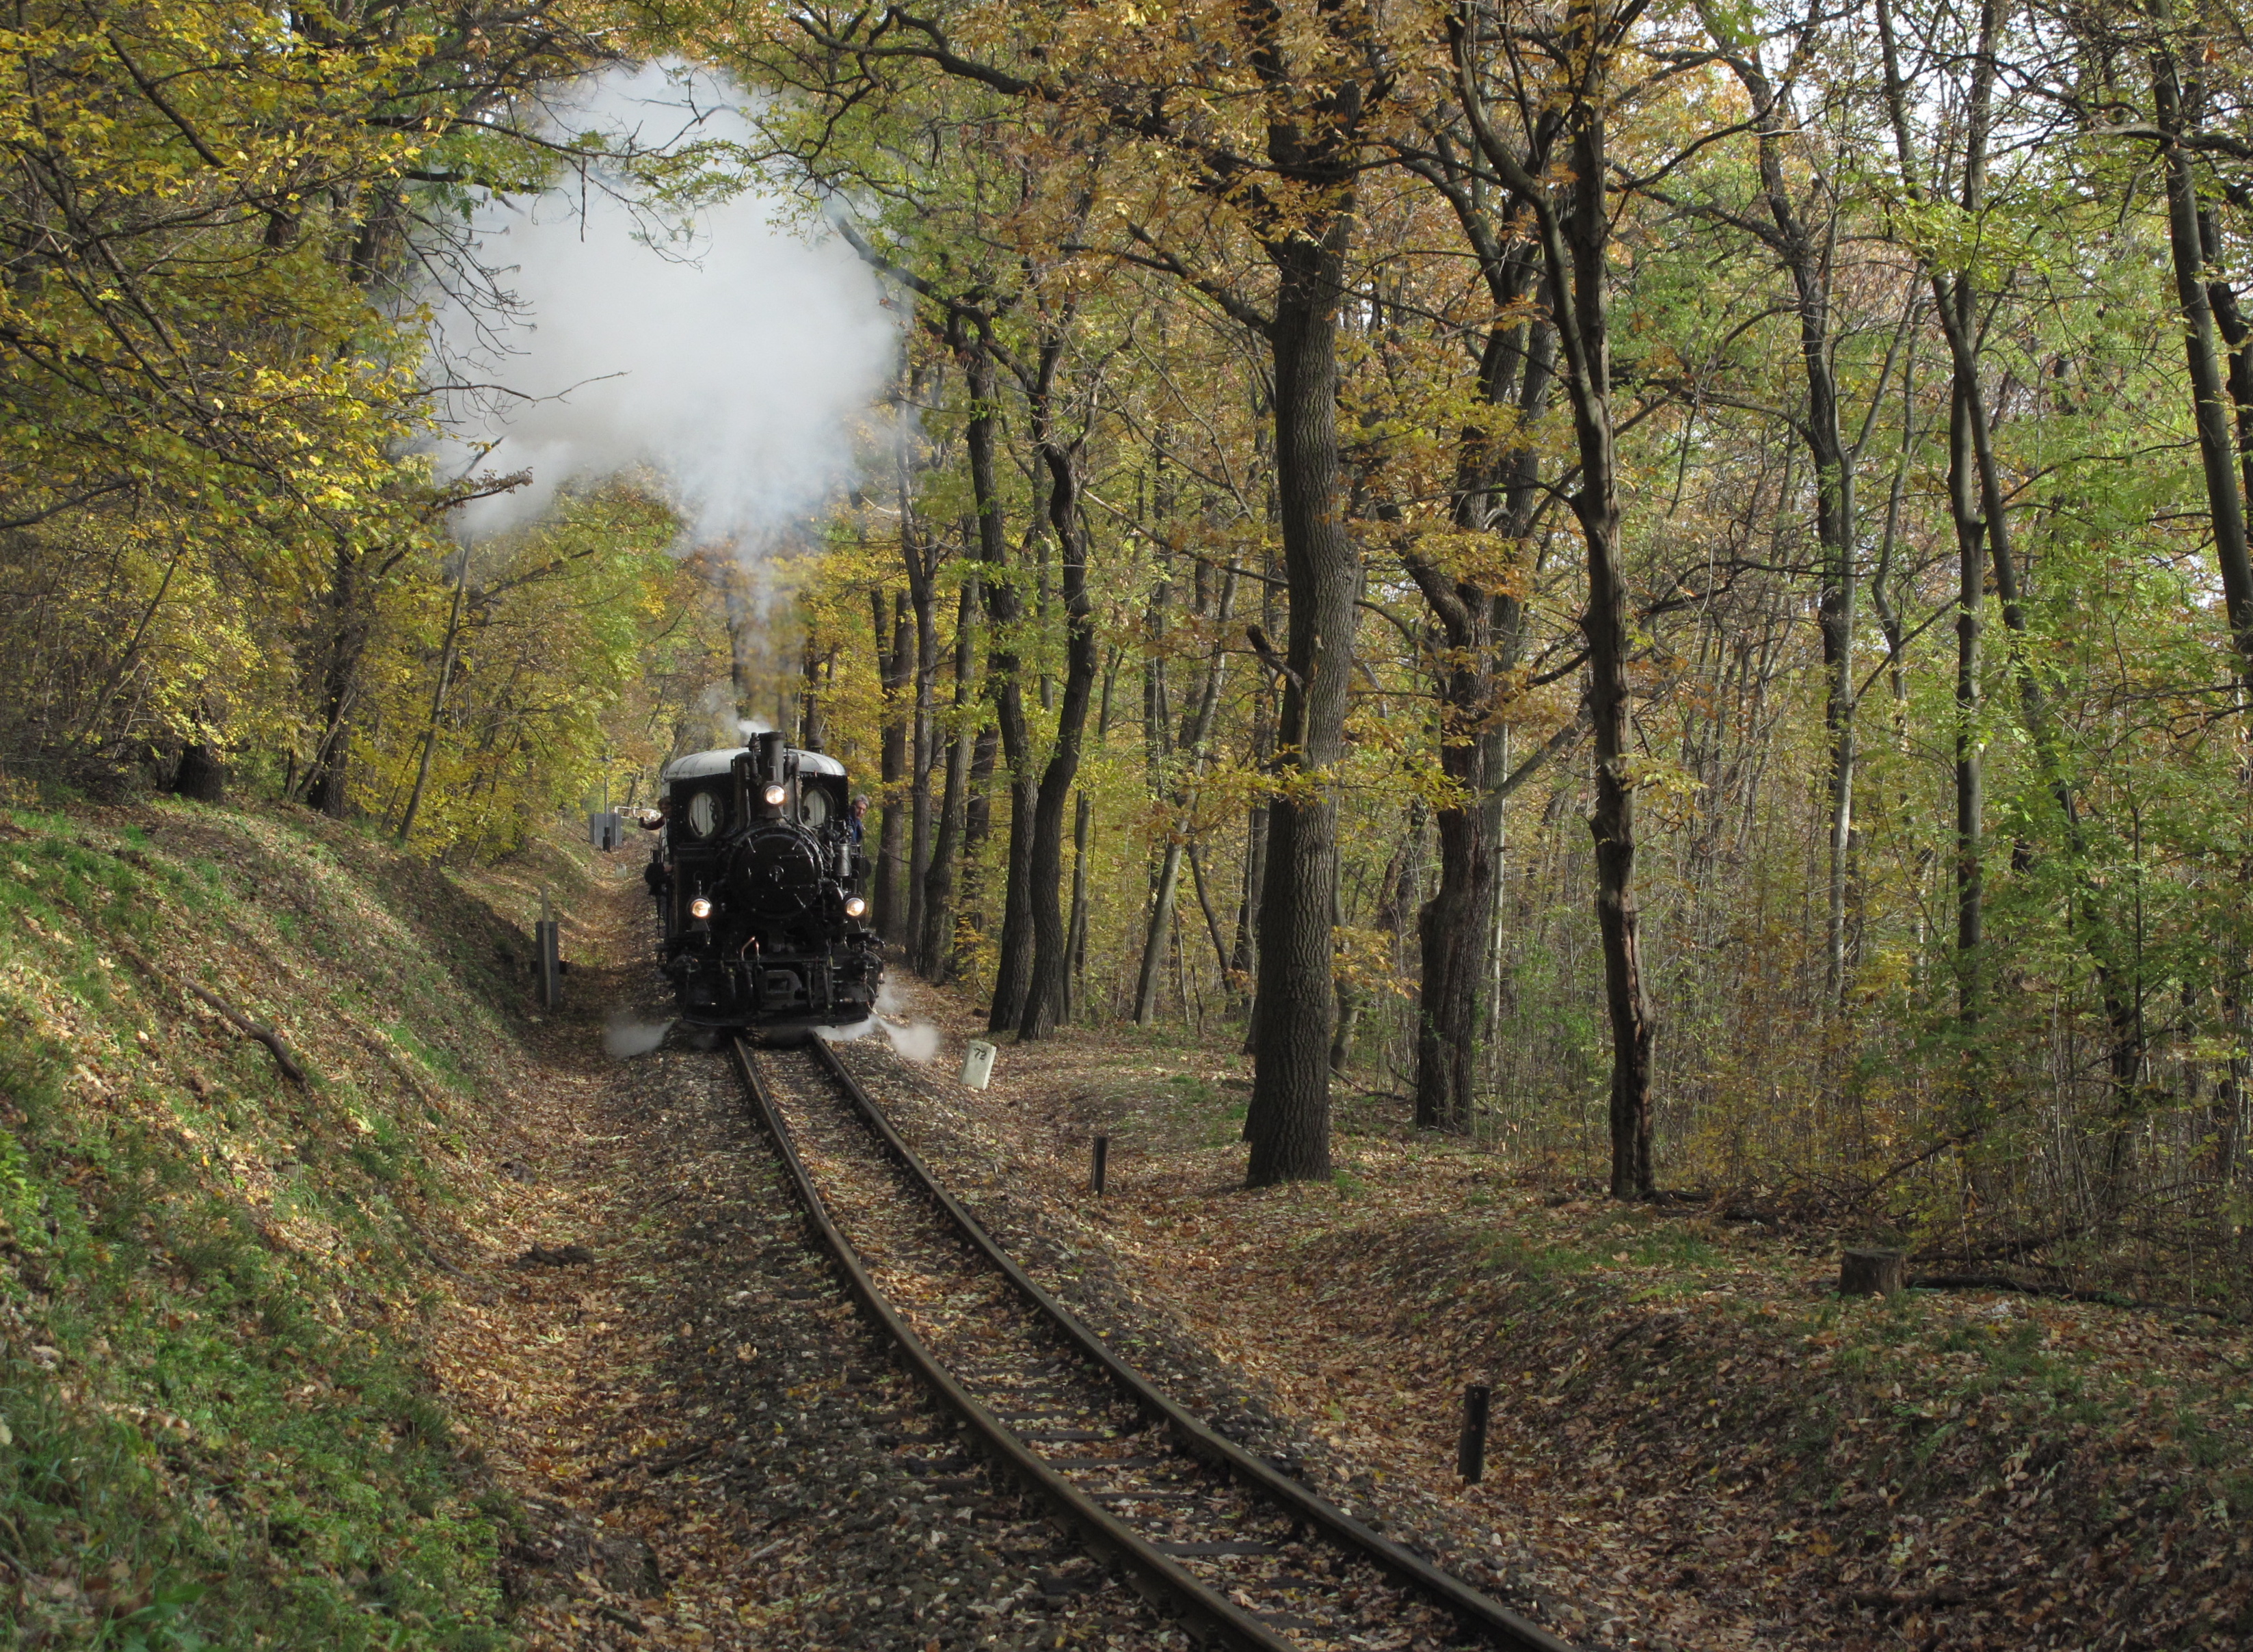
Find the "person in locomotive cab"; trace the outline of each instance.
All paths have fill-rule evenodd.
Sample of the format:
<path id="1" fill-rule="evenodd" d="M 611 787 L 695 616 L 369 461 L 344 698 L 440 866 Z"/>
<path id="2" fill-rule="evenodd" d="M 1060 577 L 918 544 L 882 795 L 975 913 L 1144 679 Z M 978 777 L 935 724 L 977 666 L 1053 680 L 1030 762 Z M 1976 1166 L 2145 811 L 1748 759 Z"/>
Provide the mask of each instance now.
<path id="1" fill-rule="evenodd" d="M 854 796 L 852 803 L 850 824 L 853 841 L 857 849 L 865 840 L 865 819 L 870 805 L 870 798 L 864 793 Z"/>
<path id="2" fill-rule="evenodd" d="M 645 812 L 638 821 L 643 830 L 660 833 L 653 846 L 652 854 L 644 874 L 645 881 L 653 898 L 662 900 L 670 880 L 666 867 L 666 838 L 662 833 L 669 820 L 670 798 L 663 795 L 653 811 Z"/>

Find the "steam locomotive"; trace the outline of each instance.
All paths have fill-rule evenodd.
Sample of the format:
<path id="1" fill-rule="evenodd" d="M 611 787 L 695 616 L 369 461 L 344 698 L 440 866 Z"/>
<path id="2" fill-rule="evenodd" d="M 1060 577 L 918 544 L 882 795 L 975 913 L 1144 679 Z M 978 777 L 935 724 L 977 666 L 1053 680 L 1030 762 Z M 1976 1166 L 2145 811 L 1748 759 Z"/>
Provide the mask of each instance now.
<path id="1" fill-rule="evenodd" d="M 868 863 L 858 848 L 843 765 L 821 754 L 789 748 L 781 734 L 768 732 L 747 747 L 711 749 L 675 759 L 662 775 L 664 827 L 646 877 L 660 914 L 659 966 L 672 983 L 680 1017 L 692 1027 L 805 1034 L 814 1028 L 861 1022 L 871 1016 L 882 973 L 882 941 L 867 924 Z"/>

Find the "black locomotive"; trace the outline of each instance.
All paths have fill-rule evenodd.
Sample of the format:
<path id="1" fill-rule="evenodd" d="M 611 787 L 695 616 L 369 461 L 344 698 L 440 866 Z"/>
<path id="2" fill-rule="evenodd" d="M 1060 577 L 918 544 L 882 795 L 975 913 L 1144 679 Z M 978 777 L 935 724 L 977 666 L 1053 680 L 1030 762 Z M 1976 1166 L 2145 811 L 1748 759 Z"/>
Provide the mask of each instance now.
<path id="1" fill-rule="evenodd" d="M 692 1026 L 790 1032 L 862 1021 L 871 1015 L 882 972 L 882 942 L 866 923 L 868 862 L 859 850 L 843 765 L 821 754 L 789 748 L 781 734 L 769 733 L 747 746 L 704 751 L 677 759 L 664 770 L 664 830 L 647 875 L 661 916 L 660 967 L 672 981 L 681 1018 Z"/>

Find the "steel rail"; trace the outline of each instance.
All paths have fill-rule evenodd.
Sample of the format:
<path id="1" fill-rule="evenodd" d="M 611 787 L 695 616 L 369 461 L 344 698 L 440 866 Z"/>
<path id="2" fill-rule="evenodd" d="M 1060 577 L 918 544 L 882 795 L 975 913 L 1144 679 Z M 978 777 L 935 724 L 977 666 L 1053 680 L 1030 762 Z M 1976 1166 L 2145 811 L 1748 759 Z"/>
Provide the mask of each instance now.
<path id="1" fill-rule="evenodd" d="M 1412 1589 L 1444 1604 L 1463 1621 L 1478 1627 L 1511 1652 L 1577 1652 L 1575 1648 L 1406 1548 L 1388 1539 L 1311 1488 L 1223 1436 L 1160 1391 L 1050 1293 L 1036 1283 L 929 1169 L 825 1042 L 816 1039 L 812 1045 L 819 1063 L 844 1092 L 886 1149 L 956 1227 L 1078 1350 L 1104 1370 L 1120 1391 L 1152 1419 L 1162 1422 L 1189 1453 L 1273 1500 L 1348 1551 L 1364 1555 Z"/>
<path id="2" fill-rule="evenodd" d="M 959 1416 L 1005 1467 L 1046 1499 L 1073 1524 L 1091 1548 L 1126 1567 L 1147 1598 L 1173 1614 L 1197 1640 L 1222 1642 L 1246 1652 L 1299 1652 L 1290 1642 L 1160 1552 L 1047 1464 L 960 1384 L 885 1297 L 849 1241 L 834 1224 L 755 1067 L 744 1041 L 736 1038 L 730 1048 L 761 1124 L 773 1140 L 810 1222 L 847 1278 L 863 1307 L 945 1406 Z"/>

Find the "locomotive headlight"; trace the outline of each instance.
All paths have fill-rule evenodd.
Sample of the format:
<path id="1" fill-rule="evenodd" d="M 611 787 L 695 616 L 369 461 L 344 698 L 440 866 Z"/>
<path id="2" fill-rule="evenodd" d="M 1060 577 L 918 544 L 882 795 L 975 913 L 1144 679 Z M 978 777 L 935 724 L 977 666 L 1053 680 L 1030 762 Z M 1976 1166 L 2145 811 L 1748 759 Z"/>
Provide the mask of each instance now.
<path id="1" fill-rule="evenodd" d="M 787 794 L 785 786 L 779 783 L 767 784 L 762 795 L 764 802 L 768 806 L 779 807 L 785 802 Z"/>
<path id="2" fill-rule="evenodd" d="M 693 899 L 688 907 L 692 917 L 697 920 L 709 919 L 714 909 L 712 900 L 701 896 Z"/>
<path id="3" fill-rule="evenodd" d="M 845 913 L 850 917 L 858 918 L 864 915 L 867 910 L 867 901 L 861 897 L 855 896 L 847 899 L 844 905 Z"/>

